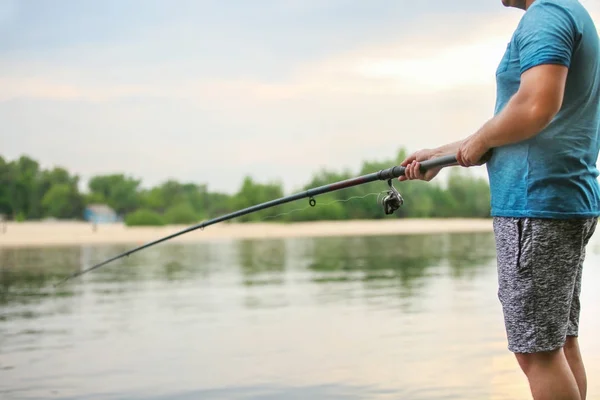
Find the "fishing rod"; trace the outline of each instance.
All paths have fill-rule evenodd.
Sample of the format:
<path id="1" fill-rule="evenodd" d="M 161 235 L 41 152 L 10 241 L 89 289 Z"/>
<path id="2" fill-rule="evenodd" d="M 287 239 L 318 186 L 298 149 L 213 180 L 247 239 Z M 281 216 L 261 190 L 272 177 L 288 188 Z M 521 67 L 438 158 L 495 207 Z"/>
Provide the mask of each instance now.
<path id="1" fill-rule="evenodd" d="M 405 203 L 402 197 L 392 184 L 392 179 L 405 175 L 405 166 L 395 166 L 380 171 L 325 185 L 249 207 L 205 221 L 164 237 L 129 250 L 88 268 L 70 275 L 54 286 L 58 286 L 69 280 L 139 251 L 189 232 L 255 212 L 305 198 L 309 198 L 309 205 L 314 207 L 316 203 L 315 196 L 380 180 L 387 180 L 389 189 L 382 201 L 385 215 L 391 215 Z M 456 155 L 449 155 L 421 162 L 420 167 L 421 172 L 436 168 L 457 165 Z"/>

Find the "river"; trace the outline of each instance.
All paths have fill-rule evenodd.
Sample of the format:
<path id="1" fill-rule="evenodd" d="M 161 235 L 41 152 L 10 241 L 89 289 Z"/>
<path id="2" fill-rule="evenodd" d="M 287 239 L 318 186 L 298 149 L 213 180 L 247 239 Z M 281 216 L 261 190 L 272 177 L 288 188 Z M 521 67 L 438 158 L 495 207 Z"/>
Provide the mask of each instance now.
<path id="1" fill-rule="evenodd" d="M 113 263 L 54 288 L 52 284 L 65 275 L 127 250 L 128 246 L 89 246 L 0 249 L 0 399 L 233 399 L 530 399 L 527 382 L 507 349 L 501 310 L 498 300 L 494 239 L 490 233 L 400 236 L 340 237 L 264 240 L 223 240 L 199 243 L 164 243 Z M 600 242 L 596 236 L 588 248 L 582 295 L 581 343 L 589 380 L 588 399 L 600 399 L 600 289 Z"/>

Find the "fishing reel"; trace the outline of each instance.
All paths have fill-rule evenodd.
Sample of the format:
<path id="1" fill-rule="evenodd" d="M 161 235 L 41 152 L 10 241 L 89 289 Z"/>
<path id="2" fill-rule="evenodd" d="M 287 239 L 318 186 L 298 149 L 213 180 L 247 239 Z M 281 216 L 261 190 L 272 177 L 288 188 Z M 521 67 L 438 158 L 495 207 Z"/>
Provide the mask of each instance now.
<path id="1" fill-rule="evenodd" d="M 390 188 L 385 196 L 382 201 L 383 206 L 385 214 L 390 215 L 396 211 L 403 205 L 404 201 L 400 194 L 393 185 L 391 179 L 387 181 Z"/>

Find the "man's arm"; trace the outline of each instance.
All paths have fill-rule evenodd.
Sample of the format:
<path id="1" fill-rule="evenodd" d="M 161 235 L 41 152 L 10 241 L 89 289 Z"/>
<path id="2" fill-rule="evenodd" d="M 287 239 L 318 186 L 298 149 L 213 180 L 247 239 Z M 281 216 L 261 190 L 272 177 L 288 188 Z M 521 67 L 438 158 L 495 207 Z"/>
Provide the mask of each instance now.
<path id="1" fill-rule="evenodd" d="M 577 23 L 568 9 L 556 2 L 540 2 L 532 5 L 523 17 L 514 35 L 514 44 L 518 50 L 521 76 L 519 90 L 507 103 L 501 112 L 485 124 L 473 135 L 465 140 L 456 154 L 460 165 L 465 166 L 477 165 L 479 158 L 490 149 L 505 145 L 517 143 L 532 138 L 543 130 L 552 120 L 562 105 L 567 76 L 573 52 L 582 33 L 582 29 Z"/>
<path id="2" fill-rule="evenodd" d="M 561 108 L 563 100 L 568 68 L 562 65 L 544 64 L 530 69 L 522 74 L 520 87 L 516 94 L 509 100 L 504 109 L 492 119 L 482 126 L 476 134 L 480 136 L 488 149 L 518 142 L 534 137 L 548 125 Z"/>
<path id="3" fill-rule="evenodd" d="M 436 148 L 432 150 L 432 157 L 440 157 L 449 155 L 453 155 L 457 152 L 464 140 L 458 140 L 460 141 L 453 142 Z"/>
<path id="4" fill-rule="evenodd" d="M 520 85 L 518 91 L 507 103 L 502 111 L 480 128 L 476 135 L 480 137 L 489 148 L 517 143 L 531 138 L 541 132 L 552 120 L 562 106 L 568 70 L 576 43 L 576 39 L 581 33 L 569 10 L 554 2 L 535 3 L 525 15 L 515 34 L 515 45 L 519 53 L 520 71 Z"/>
<path id="5" fill-rule="evenodd" d="M 556 3 L 541 2 L 533 5 L 523 18 L 514 36 L 519 55 L 521 79 L 518 90 L 496 116 L 485 123 L 478 131 L 461 141 L 448 144 L 435 149 L 415 153 L 403 163 L 407 168 L 408 179 L 423 179 L 416 164 L 432 157 L 456 153 L 458 164 L 467 167 L 486 163 L 494 148 L 527 140 L 538 134 L 547 126 L 562 107 L 566 81 L 573 51 L 581 34 L 581 29 L 572 17 L 569 10 Z"/>
<path id="6" fill-rule="evenodd" d="M 459 165 L 467 167 L 481 164 L 493 148 L 526 140 L 540 133 L 551 121 L 562 106 L 565 84 L 568 71 L 567 67 L 553 64 L 543 64 L 530 69 L 523 73 L 519 90 L 507 103 L 503 110 L 481 127 L 476 133 L 465 139 L 458 149 L 457 158 Z"/>

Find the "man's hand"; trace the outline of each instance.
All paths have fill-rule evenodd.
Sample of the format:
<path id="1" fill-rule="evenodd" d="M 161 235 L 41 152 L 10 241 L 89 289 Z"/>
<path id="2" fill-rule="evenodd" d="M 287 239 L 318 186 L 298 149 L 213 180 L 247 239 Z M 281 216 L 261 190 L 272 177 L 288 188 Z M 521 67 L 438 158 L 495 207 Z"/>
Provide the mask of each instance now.
<path id="1" fill-rule="evenodd" d="M 436 157 L 437 151 L 430 149 L 423 149 L 412 154 L 405 159 L 400 165 L 405 167 L 405 175 L 399 177 L 398 181 L 414 180 L 416 179 L 421 180 L 430 181 L 438 174 L 442 167 L 428 170 L 423 174 L 420 170 L 420 162 Z"/>
<path id="2" fill-rule="evenodd" d="M 462 144 L 459 148 L 456 157 L 459 165 L 466 167 L 481 165 L 486 162 L 488 157 L 485 157 L 490 149 L 481 134 L 474 134 L 464 140 Z"/>

